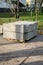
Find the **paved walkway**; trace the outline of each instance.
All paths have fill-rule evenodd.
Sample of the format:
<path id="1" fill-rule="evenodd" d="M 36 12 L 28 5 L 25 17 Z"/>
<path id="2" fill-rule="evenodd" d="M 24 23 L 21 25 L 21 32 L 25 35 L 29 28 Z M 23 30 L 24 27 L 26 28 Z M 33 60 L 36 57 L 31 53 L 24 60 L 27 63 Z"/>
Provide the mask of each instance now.
<path id="1" fill-rule="evenodd" d="M 43 65 L 43 35 L 38 35 L 38 36 L 31 40 L 26 43 L 15 43 L 14 41 L 12 42 L 13 41 L 8 41 L 2 38 L 4 37 L 0 36 L 0 65 Z"/>

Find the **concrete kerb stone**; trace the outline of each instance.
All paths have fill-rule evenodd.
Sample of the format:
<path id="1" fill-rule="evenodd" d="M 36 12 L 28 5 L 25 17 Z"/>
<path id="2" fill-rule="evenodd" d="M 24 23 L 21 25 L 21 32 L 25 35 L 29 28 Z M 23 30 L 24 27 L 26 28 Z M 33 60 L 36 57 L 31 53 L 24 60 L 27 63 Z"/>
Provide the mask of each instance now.
<path id="1" fill-rule="evenodd" d="M 29 21 L 31 22 L 25 21 L 25 24 L 24 22 L 23 24 L 24 21 L 19 21 L 15 23 L 11 23 L 5 24 L 3 26 L 3 37 L 6 38 L 10 39 L 8 38 L 13 39 L 20 40 L 21 41 L 28 40 L 34 36 L 36 36 L 37 24 L 37 22 L 34 22 L 36 23 Z M 21 22 L 21 23 L 20 24 L 20 22 Z M 24 38 L 24 36 L 25 36 L 25 37 Z"/>
<path id="2" fill-rule="evenodd" d="M 0 35 L 3 34 L 3 25 L 0 25 Z"/>

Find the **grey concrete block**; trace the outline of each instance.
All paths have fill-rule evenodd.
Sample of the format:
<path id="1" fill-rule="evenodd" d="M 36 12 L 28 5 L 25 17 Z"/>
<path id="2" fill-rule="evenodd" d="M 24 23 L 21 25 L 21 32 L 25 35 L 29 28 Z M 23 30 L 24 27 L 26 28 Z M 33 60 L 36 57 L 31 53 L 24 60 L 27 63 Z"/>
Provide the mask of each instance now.
<path id="1" fill-rule="evenodd" d="M 4 38 L 7 38 L 19 40 L 21 41 L 28 40 L 37 35 L 37 32 L 36 31 L 32 31 L 28 33 L 21 33 L 9 32 L 4 32 L 3 35 Z"/>
<path id="2" fill-rule="evenodd" d="M 37 22 L 28 22 L 24 21 L 26 22 L 20 21 L 17 22 L 5 24 L 3 24 L 3 37 L 6 38 L 16 39 L 21 41 L 28 40 L 37 35 L 37 31 L 36 33 L 37 27 Z"/>
<path id="3" fill-rule="evenodd" d="M 32 31 L 28 33 L 25 34 L 24 37 L 25 40 L 28 40 L 35 36 L 37 36 L 37 31 L 35 30 L 33 31 Z"/>
<path id="4" fill-rule="evenodd" d="M 10 23 L 12 24 L 3 24 L 3 31 L 6 31 L 11 32 L 9 31 L 16 32 L 20 32 L 21 33 L 22 32 L 23 34 L 24 30 L 24 26 L 20 24 Z"/>
<path id="5" fill-rule="evenodd" d="M 22 33 L 26 32 L 30 32 L 30 31 L 38 29 L 37 28 L 37 21 L 36 23 L 34 22 L 25 22 L 25 23 L 20 21 L 18 22 L 13 23 L 3 24 L 3 31 L 9 31 Z"/>
<path id="6" fill-rule="evenodd" d="M 2 25 L 0 25 L 0 34 L 4 33 L 3 32 L 2 29 L 3 31 Z"/>
<path id="7" fill-rule="evenodd" d="M 9 32 L 4 32 L 3 35 L 4 38 L 16 39 L 17 40 L 23 41 L 24 39 L 24 34 L 23 33 L 19 33 Z"/>

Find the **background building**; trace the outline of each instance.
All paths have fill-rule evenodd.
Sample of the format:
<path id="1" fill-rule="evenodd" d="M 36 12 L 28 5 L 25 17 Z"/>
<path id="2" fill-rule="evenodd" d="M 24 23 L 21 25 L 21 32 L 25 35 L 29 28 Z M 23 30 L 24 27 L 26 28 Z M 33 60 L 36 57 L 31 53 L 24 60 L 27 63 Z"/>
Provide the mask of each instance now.
<path id="1" fill-rule="evenodd" d="M 0 9 L 1 13 L 3 11 L 8 11 L 10 9 L 8 8 L 13 8 L 13 4 L 11 3 L 12 4 L 11 6 L 8 0 L 6 3 L 6 0 L 0 0 Z M 20 7 L 26 7 L 26 0 L 19 0 L 20 3 L 19 4 Z M 15 2 L 17 0 L 9 0 L 13 2 L 14 1 Z"/>
<path id="2" fill-rule="evenodd" d="M 28 10 L 31 11 L 29 10 L 34 10 L 35 6 L 35 0 L 26 0 L 26 4 L 28 5 Z"/>

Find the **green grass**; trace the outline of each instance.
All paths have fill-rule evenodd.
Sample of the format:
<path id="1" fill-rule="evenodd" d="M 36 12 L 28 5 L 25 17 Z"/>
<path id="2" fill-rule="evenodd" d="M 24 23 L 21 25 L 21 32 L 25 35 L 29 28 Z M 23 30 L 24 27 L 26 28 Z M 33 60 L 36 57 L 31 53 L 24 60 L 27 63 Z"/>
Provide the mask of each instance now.
<path id="1" fill-rule="evenodd" d="M 38 29 L 41 30 L 39 29 L 43 30 L 43 21 L 39 21 L 38 24 Z"/>
<path id="2" fill-rule="evenodd" d="M 31 13 L 29 12 L 30 13 L 26 12 L 28 13 L 23 14 L 25 15 L 21 14 L 20 20 L 25 20 L 32 21 L 30 20 L 35 21 L 36 19 L 35 13 L 34 12 L 32 17 L 31 18 Z M 38 16 L 38 29 L 43 29 L 43 13 L 39 13 Z"/>
<path id="3" fill-rule="evenodd" d="M 10 13 L 0 13 L 0 24 L 11 22 L 13 22 L 17 20 L 14 16 L 13 18 Z M 20 12 L 20 16 L 19 20 L 23 20 L 30 21 L 30 20 L 35 21 L 36 19 L 35 13 L 33 11 L 33 16 L 31 18 L 31 14 L 32 13 L 28 12 L 23 13 L 25 12 Z M 43 29 L 43 13 L 39 13 L 38 16 L 38 29 Z"/>
<path id="4" fill-rule="evenodd" d="M 26 20 L 34 20 L 32 21 L 36 20 L 36 16 L 34 12 L 33 13 L 31 18 L 31 13 L 29 12 L 26 13 L 20 13 L 21 17 L 21 19 Z M 39 13 L 38 15 L 38 19 L 39 21 L 43 21 L 43 13 Z"/>
<path id="5" fill-rule="evenodd" d="M 0 24 L 11 22 L 13 22 L 17 20 L 14 18 L 0 18 Z"/>
<path id="6" fill-rule="evenodd" d="M 16 21 L 16 18 L 11 16 L 11 14 L 9 13 L 0 13 L 0 24 L 11 22 L 12 22 Z"/>
<path id="7" fill-rule="evenodd" d="M 7 13 L 3 12 L 5 13 L 0 13 L 0 18 L 7 18 L 11 17 L 10 14 L 11 13 Z"/>

